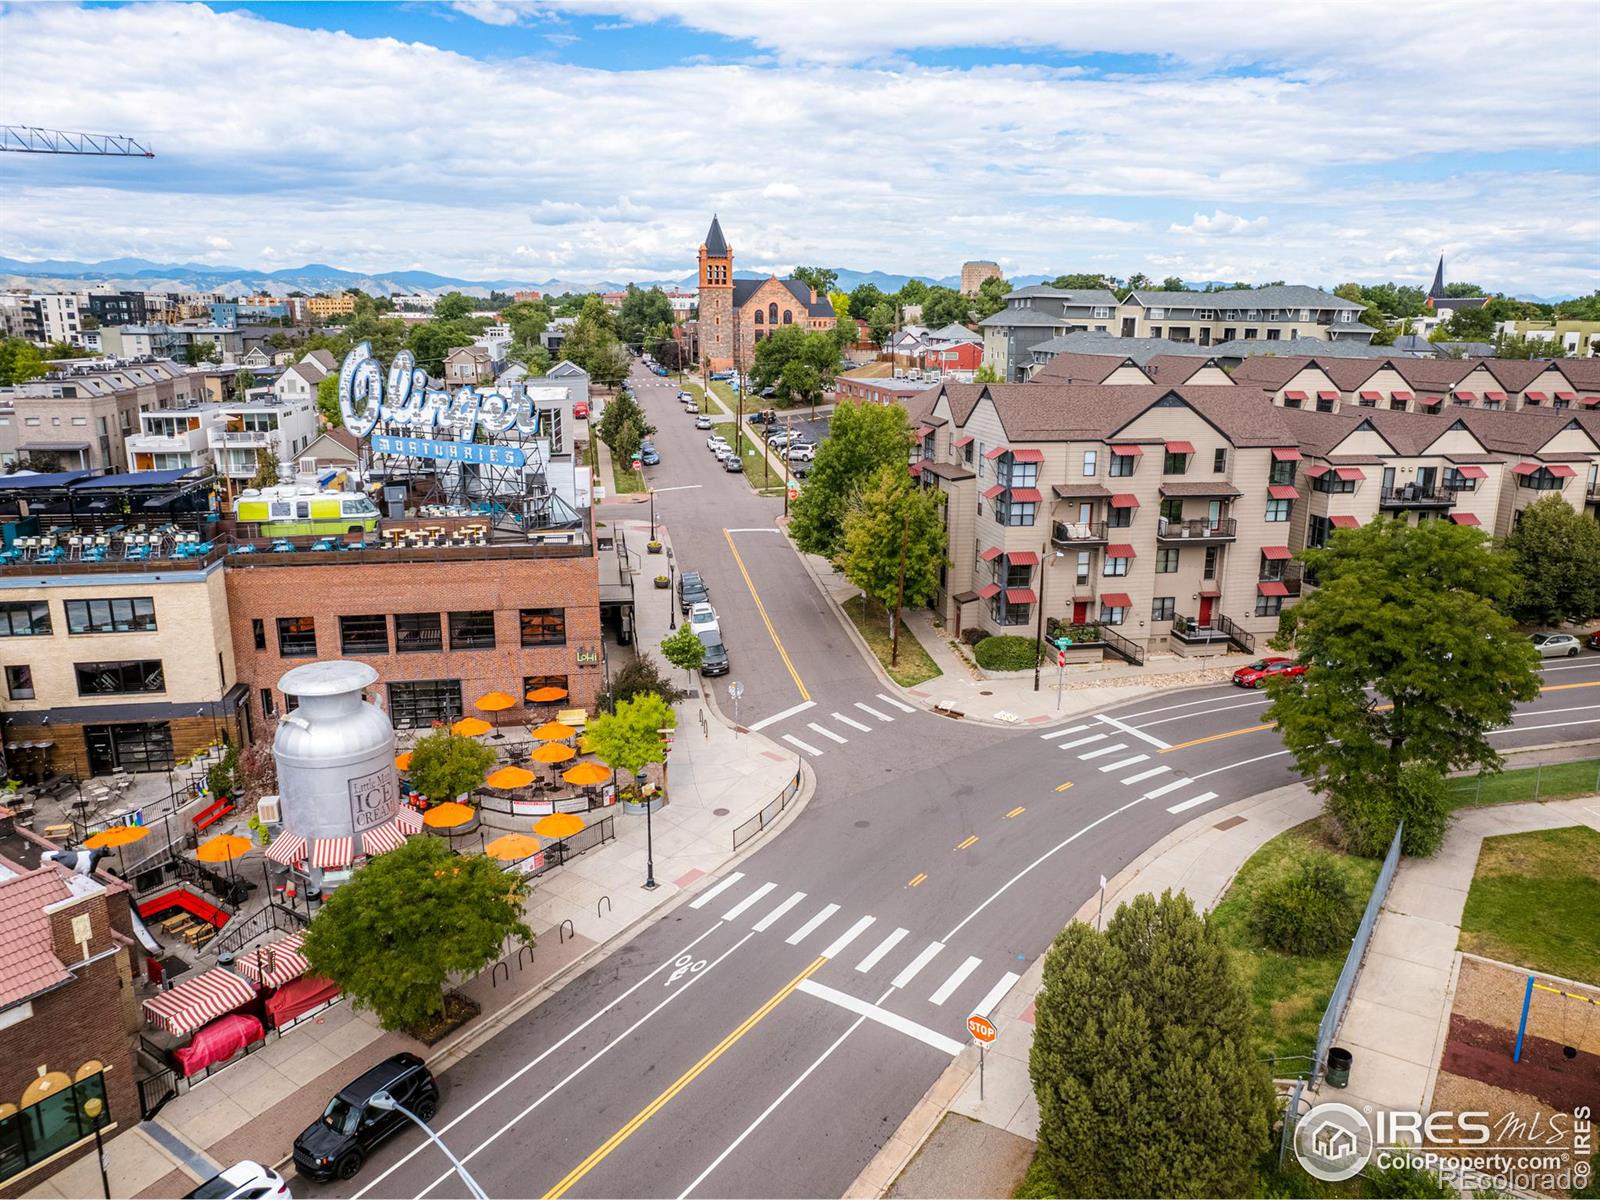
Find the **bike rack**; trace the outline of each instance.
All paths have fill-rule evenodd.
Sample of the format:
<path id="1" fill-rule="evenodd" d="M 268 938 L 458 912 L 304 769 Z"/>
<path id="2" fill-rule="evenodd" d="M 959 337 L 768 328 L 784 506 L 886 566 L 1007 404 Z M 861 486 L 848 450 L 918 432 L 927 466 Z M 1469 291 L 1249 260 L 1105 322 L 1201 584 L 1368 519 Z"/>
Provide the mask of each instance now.
<path id="1" fill-rule="evenodd" d="M 506 976 L 509 984 L 510 968 L 506 961 L 502 959 L 493 964 L 491 971 L 491 988 L 496 987 L 498 982 L 499 973 L 502 968 L 505 970 Z"/>
<path id="2" fill-rule="evenodd" d="M 604 895 L 597 900 L 597 920 L 601 915 L 601 904 L 603 903 L 609 912 L 612 908 L 612 902 L 609 895 Z"/>
<path id="3" fill-rule="evenodd" d="M 522 957 L 525 952 L 528 957 L 528 961 L 532 964 L 534 953 L 534 947 L 525 943 L 518 947 L 516 962 L 518 970 L 522 969 Z"/>
<path id="4" fill-rule="evenodd" d="M 563 944 L 567 936 L 575 936 L 575 931 L 572 920 L 569 918 L 562 920 L 558 926 L 558 936 L 559 942 Z"/>

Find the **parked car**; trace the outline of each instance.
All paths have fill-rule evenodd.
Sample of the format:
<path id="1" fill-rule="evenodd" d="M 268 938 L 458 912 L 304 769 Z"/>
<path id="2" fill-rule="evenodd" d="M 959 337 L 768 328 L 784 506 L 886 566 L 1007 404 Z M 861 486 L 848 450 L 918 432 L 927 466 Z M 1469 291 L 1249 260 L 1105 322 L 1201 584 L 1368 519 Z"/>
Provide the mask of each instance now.
<path id="1" fill-rule="evenodd" d="M 1287 657 L 1279 656 L 1271 656 L 1239 668 L 1233 673 L 1232 682 L 1237 686 L 1254 689 L 1258 688 L 1269 678 L 1289 678 L 1303 675 L 1306 669 L 1305 665 Z"/>
<path id="2" fill-rule="evenodd" d="M 715 635 L 720 641 L 720 628 L 715 610 L 708 602 L 700 602 L 691 606 L 688 613 L 689 623 L 694 632 L 704 640 L 707 634 Z"/>
<path id="3" fill-rule="evenodd" d="M 726 447 L 728 442 L 719 434 L 714 434 L 707 438 L 706 444 L 708 449 L 714 452 L 719 446 Z"/>
<path id="4" fill-rule="evenodd" d="M 684 615 L 688 614 L 693 606 L 698 603 L 709 603 L 710 589 L 698 571 L 683 571 L 679 577 L 678 583 L 680 610 Z"/>
<path id="5" fill-rule="evenodd" d="M 815 457 L 815 447 L 808 444 L 804 444 L 788 447 L 786 456 L 791 462 L 810 461 Z"/>
<path id="6" fill-rule="evenodd" d="M 272 1168 L 246 1159 L 233 1165 L 202 1183 L 186 1196 L 206 1200 L 293 1200 L 285 1179 Z"/>
<path id="7" fill-rule="evenodd" d="M 689 392 L 681 390 L 676 393 L 676 398 L 680 401 L 688 401 L 694 399 L 693 395 Z"/>
<path id="8" fill-rule="evenodd" d="M 1588 639 L 1588 644 L 1591 649 L 1600 650 L 1600 629 L 1591 633 Z"/>
<path id="9" fill-rule="evenodd" d="M 772 398 L 775 394 L 775 388 L 769 386 L 761 389 L 759 393 L 760 397 L 765 398 Z"/>
<path id="10" fill-rule="evenodd" d="M 725 675 L 729 673 L 731 664 L 727 651 L 720 639 L 707 641 L 703 636 L 704 651 L 700 670 L 702 675 L 707 677 Z"/>
<path id="11" fill-rule="evenodd" d="M 1577 656 L 1581 649 L 1581 644 L 1575 635 L 1564 633 L 1552 633 L 1544 632 L 1531 635 L 1530 639 L 1537 651 L 1540 658 L 1565 657 Z"/>
<path id="12" fill-rule="evenodd" d="M 573 411 L 573 415 L 576 420 L 587 420 L 589 416 L 589 405 L 587 401 L 574 401 Z"/>
<path id="13" fill-rule="evenodd" d="M 797 478 L 802 478 L 808 475 L 811 469 L 813 460 L 808 458 L 796 461 L 790 464 L 789 471 L 790 475 Z"/>
<path id="14" fill-rule="evenodd" d="M 322 1116 L 294 1139 L 293 1157 L 297 1173 L 318 1182 L 353 1179 L 373 1150 L 410 1122 L 403 1113 L 375 1106 L 372 1098 L 384 1092 L 424 1122 L 432 1119 L 437 1111 L 439 1096 L 437 1081 L 418 1056 L 402 1052 L 382 1061 L 342 1088 L 328 1104 Z"/>
<path id="15" fill-rule="evenodd" d="M 769 444 L 776 448 L 781 447 L 793 436 L 790 431 L 768 427 L 764 435 Z"/>
<path id="16" fill-rule="evenodd" d="M 713 424 L 712 420 L 709 414 L 698 414 L 695 423 L 695 428 L 699 430 L 708 430 L 712 428 Z"/>
<path id="17" fill-rule="evenodd" d="M 700 410 L 697 404 L 693 402 L 688 402 L 683 405 L 685 413 L 692 415 L 698 415 Z"/>
<path id="18" fill-rule="evenodd" d="M 721 459 L 724 470 L 730 473 L 740 473 L 744 470 L 741 458 L 730 450 L 728 454 Z"/>

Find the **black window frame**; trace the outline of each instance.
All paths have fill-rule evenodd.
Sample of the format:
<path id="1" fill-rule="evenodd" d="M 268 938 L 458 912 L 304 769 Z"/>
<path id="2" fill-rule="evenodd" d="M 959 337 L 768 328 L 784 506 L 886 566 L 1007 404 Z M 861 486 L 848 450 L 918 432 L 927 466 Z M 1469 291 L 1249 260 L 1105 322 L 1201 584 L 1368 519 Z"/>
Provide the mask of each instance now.
<path id="1" fill-rule="evenodd" d="M 342 615 L 338 618 L 341 653 L 347 655 L 378 654 L 388 654 L 390 645 L 388 615 L 383 613 Z M 364 623 L 355 626 L 351 623 Z"/>
<path id="2" fill-rule="evenodd" d="M 258 618 L 251 618 L 252 635 L 255 649 L 262 652 L 267 649 L 264 619 Z"/>
<path id="3" fill-rule="evenodd" d="M 45 601 L 25 601 L 0 603 L 0 638 L 11 637 L 52 636 L 53 630 L 49 602 Z M 19 624 L 25 624 L 26 628 L 19 631 Z"/>
<path id="4" fill-rule="evenodd" d="M 530 676 L 523 676 L 523 692 L 524 698 L 533 691 L 546 686 L 555 686 L 567 691 L 570 702 L 570 676 L 564 673 Z"/>
<path id="5" fill-rule="evenodd" d="M 1227 449 L 1224 447 L 1215 448 L 1213 463 L 1213 472 L 1218 474 L 1225 473 L 1227 466 Z"/>
<path id="6" fill-rule="evenodd" d="M 567 646 L 567 624 L 565 607 L 519 609 L 518 617 L 520 645 L 524 648 Z M 542 634 L 534 633 L 530 634 L 530 630 L 537 630 L 547 623 L 553 631 Z"/>
<path id="7" fill-rule="evenodd" d="M 5 669 L 6 694 L 10 700 L 26 700 L 37 699 L 30 664 L 6 664 Z"/>
<path id="8" fill-rule="evenodd" d="M 1152 601 L 1151 621 L 1171 621 L 1176 615 L 1175 608 L 1176 598 L 1172 596 L 1165 597 L 1154 597 Z"/>
<path id="9" fill-rule="evenodd" d="M 94 697 L 114 695 L 133 695 L 164 694 L 166 690 L 162 659 L 148 660 L 116 660 L 74 663 L 74 672 L 77 694 L 82 697 Z M 85 676 L 93 673 L 108 674 L 131 680 L 134 676 L 134 669 L 140 669 L 139 674 L 145 681 L 144 686 L 125 686 L 109 688 L 85 687 Z"/>
<path id="10" fill-rule="evenodd" d="M 441 652 L 444 648 L 442 615 L 437 611 L 399 613 L 393 614 L 394 630 L 394 654 Z"/>
<path id="11" fill-rule="evenodd" d="M 1264 518 L 1264 523 L 1286 523 L 1292 519 L 1292 507 L 1295 501 L 1288 499 L 1269 498 L 1266 503 Z M 1273 513 L 1281 511 L 1282 516 L 1274 516 Z"/>
<path id="12" fill-rule="evenodd" d="M 1187 473 L 1191 457 L 1190 453 L 1177 453 L 1169 450 L 1164 452 L 1163 461 L 1163 475 L 1183 475 Z"/>
<path id="13" fill-rule="evenodd" d="M 153 597 L 147 596 L 100 598 L 96 599 L 72 599 L 63 601 L 69 636 L 80 636 L 127 633 L 156 632 L 158 628 Z M 119 609 L 126 614 L 124 619 L 118 617 Z"/>
<path id="14" fill-rule="evenodd" d="M 278 655 L 282 658 L 317 657 L 315 617 L 311 616 L 278 617 L 275 621 L 278 644 Z M 305 625 L 305 629 L 297 628 L 301 623 Z M 303 639 L 309 633 L 309 642 Z"/>
<path id="15" fill-rule="evenodd" d="M 387 684 L 388 704 L 392 724 L 397 728 L 425 728 L 435 724 L 448 724 L 464 715 L 461 679 L 436 679 L 432 680 L 395 680 Z"/>
<path id="16" fill-rule="evenodd" d="M 1168 548 L 1157 548 L 1155 558 L 1155 573 L 1159 574 L 1180 572 L 1181 566 L 1181 548 L 1167 547 Z"/>
<path id="17" fill-rule="evenodd" d="M 1280 486 L 1295 485 L 1298 463 L 1294 460 L 1274 460 L 1271 464 L 1269 475 L 1269 486 Z"/>
<path id="18" fill-rule="evenodd" d="M 448 627 L 450 650 L 467 650 L 494 649 L 497 645 L 494 610 L 460 610 L 448 612 Z M 485 620 L 487 624 L 487 634 L 486 639 L 481 629 Z M 478 632 L 472 631 L 475 626 Z"/>
<path id="19" fill-rule="evenodd" d="M 1130 478 L 1135 475 L 1141 455 L 1126 455 L 1118 454 L 1113 451 L 1109 455 L 1107 478 Z"/>

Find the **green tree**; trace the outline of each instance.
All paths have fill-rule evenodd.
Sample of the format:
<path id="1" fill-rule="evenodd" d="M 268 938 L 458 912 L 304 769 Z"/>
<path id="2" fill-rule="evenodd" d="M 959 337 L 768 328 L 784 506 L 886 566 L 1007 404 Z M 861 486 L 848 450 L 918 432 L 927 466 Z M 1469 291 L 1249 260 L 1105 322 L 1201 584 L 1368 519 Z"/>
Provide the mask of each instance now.
<path id="1" fill-rule="evenodd" d="M 1258 1160 L 1269 1147 L 1274 1098 L 1269 1072 L 1252 1045 L 1248 996 L 1232 965 L 1229 949 L 1210 919 L 1197 914 L 1187 896 L 1167 892 L 1159 899 L 1144 894 L 1117 909 L 1102 933 L 1076 922 L 1059 933 L 1045 961 L 1029 1069 L 1040 1112 L 1034 1174 L 1057 1196 L 1219 1196 L 1252 1194 Z"/>
<path id="2" fill-rule="evenodd" d="M 793 278 L 805 284 L 820 296 L 827 295 L 837 282 L 838 274 L 836 270 L 819 267 L 803 267 L 796 267 L 792 274 Z"/>
<path id="3" fill-rule="evenodd" d="M 23 338 L 9 337 L 0 342 L 0 386 L 8 386 L 42 376 L 50 370 L 37 348 Z"/>
<path id="4" fill-rule="evenodd" d="M 637 448 L 639 440 L 656 432 L 656 428 L 648 422 L 643 411 L 631 394 L 621 392 L 606 404 L 596 430 L 597 435 L 612 450 L 613 456 L 624 461 L 630 459 L 632 450 Z"/>
<path id="5" fill-rule="evenodd" d="M 197 366 L 207 363 L 219 363 L 221 359 L 221 354 L 217 346 L 213 343 L 191 340 L 184 350 L 184 357 L 187 364 L 191 366 Z"/>
<path id="6" fill-rule="evenodd" d="M 256 458 L 257 468 L 248 486 L 255 488 L 265 488 L 275 486 L 280 482 L 281 468 L 280 459 L 270 447 L 263 447 L 257 450 Z"/>
<path id="7" fill-rule="evenodd" d="M 1058 276 L 1050 281 L 1048 286 L 1065 290 L 1111 290 L 1115 282 L 1103 275 L 1090 273 L 1073 273 Z"/>
<path id="8" fill-rule="evenodd" d="M 45 360 L 49 361 L 95 357 L 94 353 L 86 348 L 63 341 L 57 341 L 47 345 L 42 355 Z M 214 362 L 220 360 L 220 354 L 210 360 Z M 214 345 L 211 349 L 215 351 Z"/>
<path id="9" fill-rule="evenodd" d="M 894 305 L 884 300 L 869 310 L 866 317 L 873 342 L 883 347 L 897 326 L 897 313 Z"/>
<path id="10" fill-rule="evenodd" d="M 584 301 L 576 322 L 562 343 L 562 355 L 583 369 L 598 383 L 595 367 L 617 342 L 611 315 L 597 295 L 589 295 Z"/>
<path id="11" fill-rule="evenodd" d="M 514 341 L 525 344 L 537 344 L 541 335 L 548 326 L 551 314 L 545 302 L 540 300 L 513 303 L 502 309 L 500 315 L 502 321 L 510 326 Z"/>
<path id="12" fill-rule="evenodd" d="M 997 383 L 1001 381 L 997 368 L 991 362 L 982 362 L 974 374 L 974 383 Z"/>
<path id="13" fill-rule="evenodd" d="M 445 727 L 418 740 L 411 752 L 411 765 L 407 773 L 408 779 L 415 790 L 435 802 L 450 801 L 481 786 L 486 773 L 497 761 L 494 751 L 473 739 L 456 735 Z"/>
<path id="14" fill-rule="evenodd" d="M 1180 277 L 1170 276 L 1164 279 L 1160 286 L 1160 291 L 1181 292 L 1194 291 Z"/>
<path id="15" fill-rule="evenodd" d="M 889 614 L 891 637 L 891 666 L 897 664 L 901 608 L 927 605 L 937 594 L 941 568 L 947 564 L 940 498 L 943 494 L 916 486 L 904 463 L 882 465 L 849 502 L 843 521 L 842 548 L 836 561 L 846 577 Z"/>
<path id="16" fill-rule="evenodd" d="M 834 337 L 840 356 L 844 355 L 858 339 L 858 327 L 851 311 L 849 293 L 835 291 L 827 294 L 835 315 Z"/>
<path id="17" fill-rule="evenodd" d="M 257 378 L 252 370 L 242 367 L 234 376 L 234 394 L 237 399 L 242 401 L 251 389 L 257 385 Z"/>
<path id="18" fill-rule="evenodd" d="M 1513 587 L 1511 556 L 1491 548 L 1479 530 L 1438 520 L 1411 527 L 1403 521 L 1379 519 L 1361 528 L 1337 532 L 1328 548 L 1304 552 L 1305 566 L 1319 585 L 1283 616 L 1277 646 L 1293 644 L 1309 668 L 1301 679 L 1275 681 L 1265 721 L 1275 722 L 1301 773 L 1325 797 L 1335 818 L 1397 789 L 1407 763 L 1424 763 L 1437 775 L 1472 766 L 1498 770 L 1501 759 L 1486 737 L 1490 730 L 1509 721 L 1515 703 L 1538 695 L 1535 652 L 1500 609 Z M 1386 841 L 1380 824 L 1362 820 L 1363 850 L 1369 851 Z"/>
<path id="19" fill-rule="evenodd" d="M 342 415 L 339 397 L 339 371 L 333 371 L 319 382 L 316 400 L 316 408 L 321 419 L 328 427 L 339 427 L 342 423 Z"/>
<path id="20" fill-rule="evenodd" d="M 444 372 L 444 358 L 451 349 L 472 344 L 479 331 L 466 320 L 457 319 L 446 321 L 437 320 L 421 324 L 410 330 L 406 346 L 412 351 L 418 365 L 431 376 L 440 377 Z"/>
<path id="21" fill-rule="evenodd" d="M 582 365 L 597 386 L 614 389 L 626 381 L 631 367 L 631 357 L 621 343 L 613 339 L 603 346 L 598 351 L 587 356 L 587 361 Z"/>
<path id="22" fill-rule="evenodd" d="M 1525 360 L 1565 357 L 1564 346 L 1552 336 L 1541 337 L 1511 333 L 1501 333 L 1494 338 L 1494 358 Z"/>
<path id="23" fill-rule="evenodd" d="M 1005 297 L 1014 289 L 1008 280 L 1000 277 L 990 277 L 982 282 L 972 302 L 972 315 L 979 320 L 1002 310 L 1006 307 Z"/>
<path id="24" fill-rule="evenodd" d="M 852 499 L 883 466 L 894 466 L 905 472 L 909 461 L 910 439 L 905 410 L 898 405 L 882 405 L 845 399 L 834 408 L 829 436 L 820 443 L 805 487 L 790 505 L 790 532 L 801 551 L 834 559 L 844 547 L 844 521 Z"/>
<path id="25" fill-rule="evenodd" d="M 371 1010 L 388 1030 L 416 1030 L 439 1018 L 444 1009 L 444 988 L 452 976 L 472 976 L 503 953 L 507 938 L 531 947 L 535 936 L 521 917 L 529 886 L 525 876 L 506 872 L 482 855 L 457 856 L 441 838 L 415 837 L 399 848 L 370 861 L 326 901 L 307 930 L 303 951 L 315 976 L 334 980 L 357 1007 Z"/>
<path id="26" fill-rule="evenodd" d="M 1539 624 L 1582 623 L 1600 614 L 1600 523 L 1575 511 L 1560 495 L 1554 492 L 1525 509 L 1504 545 L 1515 561 L 1510 611 L 1520 621 Z"/>
<path id="27" fill-rule="evenodd" d="M 903 307 L 910 305 L 922 305 L 931 287 L 924 281 L 916 278 L 911 278 L 905 282 L 893 298 L 894 302 Z"/>
<path id="28" fill-rule="evenodd" d="M 813 402 L 833 377 L 839 360 L 839 345 L 830 331 L 806 331 L 798 325 L 781 326 L 769 336 L 756 344 L 755 359 L 750 372 L 752 386 L 756 389 L 773 386 L 781 399 L 796 403 Z"/>
<path id="29" fill-rule="evenodd" d="M 660 730 L 675 728 L 676 714 L 661 696 L 647 692 L 617 703 L 613 712 L 597 716 L 587 727 L 586 735 L 598 758 L 615 772 L 636 774 L 648 764 L 664 762 L 666 747 Z"/>
<path id="30" fill-rule="evenodd" d="M 1493 339 L 1495 319 L 1486 308 L 1456 310 L 1438 329 L 1439 340 L 1488 342 Z"/>
<path id="31" fill-rule="evenodd" d="M 511 361 L 519 363 L 525 367 L 530 377 L 541 376 L 547 373 L 553 364 L 549 353 L 542 344 L 536 343 L 514 343 L 509 355 Z"/>
<path id="32" fill-rule="evenodd" d="M 1600 288 L 1589 295 L 1561 302 L 1554 306 L 1553 317 L 1564 320 L 1600 321 Z"/>
<path id="33" fill-rule="evenodd" d="M 670 302 L 660 288 L 641 289 L 630 283 L 617 316 L 617 322 L 621 339 L 627 346 L 643 346 L 648 333 L 663 324 L 670 327 L 674 320 Z"/>
<path id="34" fill-rule="evenodd" d="M 678 689 L 663 675 L 660 667 L 648 653 L 641 653 L 612 676 L 610 690 L 602 693 L 597 701 L 598 711 L 606 713 L 614 712 L 617 705 L 633 699 L 642 694 L 654 694 L 670 705 L 687 695 Z"/>
<path id="35" fill-rule="evenodd" d="M 871 311 L 880 304 L 889 302 L 890 298 L 872 283 L 863 282 L 850 292 L 850 311 L 862 319 L 870 319 Z M 894 319 L 891 313 L 891 325 Z"/>
<path id="36" fill-rule="evenodd" d="M 931 329 L 937 329 L 949 324 L 966 324 L 972 320 L 973 300 L 954 289 L 941 286 L 930 287 L 922 303 L 921 323 Z"/>
<path id="37" fill-rule="evenodd" d="M 668 662 L 686 672 L 686 682 L 690 682 L 692 672 L 699 669 L 703 662 L 705 646 L 687 621 L 661 642 L 661 649 Z"/>
<path id="38" fill-rule="evenodd" d="M 436 321 L 448 321 L 466 318 L 474 312 L 472 300 L 459 292 L 451 292 L 438 298 L 433 309 L 433 316 Z"/>

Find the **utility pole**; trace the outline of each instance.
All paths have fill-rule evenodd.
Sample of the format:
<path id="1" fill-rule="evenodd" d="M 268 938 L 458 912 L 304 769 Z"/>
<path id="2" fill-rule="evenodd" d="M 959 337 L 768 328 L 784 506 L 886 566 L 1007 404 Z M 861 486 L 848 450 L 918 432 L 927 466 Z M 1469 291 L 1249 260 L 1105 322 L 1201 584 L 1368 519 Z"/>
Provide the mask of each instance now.
<path id="1" fill-rule="evenodd" d="M 897 598 L 892 620 L 893 631 L 892 635 L 891 666 L 897 665 L 901 615 L 904 601 L 906 562 L 909 532 L 909 512 L 902 516 L 902 536 L 900 549 Z"/>
<path id="2" fill-rule="evenodd" d="M 1037 693 L 1040 689 L 1040 657 L 1042 650 L 1042 635 L 1045 607 L 1045 587 L 1047 576 L 1047 571 L 1049 544 L 1045 543 L 1041 548 L 1039 560 L 1040 566 L 1040 582 L 1036 628 L 1036 646 L 1033 690 Z"/>

